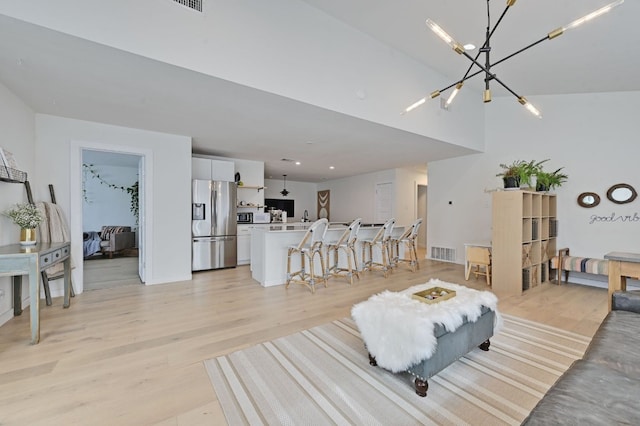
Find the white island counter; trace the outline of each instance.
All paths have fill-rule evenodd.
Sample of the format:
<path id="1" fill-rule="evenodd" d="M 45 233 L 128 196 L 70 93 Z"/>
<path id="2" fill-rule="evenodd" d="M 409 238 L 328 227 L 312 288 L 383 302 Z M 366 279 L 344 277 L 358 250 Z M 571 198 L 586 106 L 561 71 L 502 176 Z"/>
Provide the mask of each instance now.
<path id="1" fill-rule="evenodd" d="M 252 278 L 265 287 L 286 284 L 287 255 L 288 247 L 299 244 L 311 223 L 283 223 L 281 224 L 274 224 L 253 228 L 251 232 L 251 264 Z M 330 224 L 326 234 L 325 241 L 337 241 L 345 230 L 347 226 Z M 373 238 L 381 226 L 370 226 L 364 225 L 359 229 L 358 240 Z M 360 269 L 361 257 L 361 245 L 357 243 L 358 270 Z M 393 236 L 400 235 L 404 232 L 404 227 L 395 226 Z M 292 268 L 295 270 L 299 269 L 299 256 L 292 260 Z M 316 272 L 320 273 L 319 265 Z M 374 252 L 374 261 L 377 258 Z"/>

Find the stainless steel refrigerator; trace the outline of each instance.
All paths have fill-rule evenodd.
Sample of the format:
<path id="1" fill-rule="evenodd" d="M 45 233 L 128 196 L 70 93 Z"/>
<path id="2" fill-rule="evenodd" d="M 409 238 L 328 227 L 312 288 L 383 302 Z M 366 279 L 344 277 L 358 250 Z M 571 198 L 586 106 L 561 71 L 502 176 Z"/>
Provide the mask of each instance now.
<path id="1" fill-rule="evenodd" d="M 202 180 L 192 180 L 192 271 L 237 267 L 237 241 L 236 202 L 237 184 L 233 182 Z"/>

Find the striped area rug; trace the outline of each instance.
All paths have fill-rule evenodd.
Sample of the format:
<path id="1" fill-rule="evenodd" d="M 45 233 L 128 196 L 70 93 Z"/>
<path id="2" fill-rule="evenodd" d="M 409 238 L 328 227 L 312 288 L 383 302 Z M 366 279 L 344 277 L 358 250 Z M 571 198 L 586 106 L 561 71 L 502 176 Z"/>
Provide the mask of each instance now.
<path id="1" fill-rule="evenodd" d="M 504 325 L 501 331 L 491 339 L 491 346 L 488 352 L 475 349 L 430 379 L 427 398 L 415 395 L 411 375 L 395 374 L 369 365 L 367 353 L 354 322 L 350 318 L 336 321 L 206 361 L 205 365 L 229 425 L 287 424 L 292 425 L 392 425 L 481 425 L 520 424 L 548 389 L 573 361 L 582 357 L 591 338 L 504 314 Z"/>

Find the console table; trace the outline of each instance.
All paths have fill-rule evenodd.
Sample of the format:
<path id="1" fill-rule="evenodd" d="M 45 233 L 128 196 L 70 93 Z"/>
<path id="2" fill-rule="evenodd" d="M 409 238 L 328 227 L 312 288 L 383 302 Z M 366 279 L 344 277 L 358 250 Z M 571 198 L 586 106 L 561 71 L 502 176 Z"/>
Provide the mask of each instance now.
<path id="1" fill-rule="evenodd" d="M 58 242 L 56 243 L 41 243 L 31 246 L 23 246 L 19 244 L 0 246 L 0 276 L 13 276 L 14 309 L 14 315 L 19 316 L 22 312 L 22 275 L 28 275 L 29 279 L 30 308 L 31 344 L 37 344 L 40 339 L 40 322 L 39 317 L 40 295 L 40 272 L 58 263 L 63 262 L 64 268 L 64 308 L 68 308 L 70 304 L 71 274 L 70 259 L 70 242 Z"/>
<path id="2" fill-rule="evenodd" d="M 608 260 L 608 308 L 611 312 L 612 304 L 612 294 L 616 291 L 626 291 L 626 277 L 640 278 L 640 254 L 636 253 L 618 252 L 610 252 L 603 257 Z"/>

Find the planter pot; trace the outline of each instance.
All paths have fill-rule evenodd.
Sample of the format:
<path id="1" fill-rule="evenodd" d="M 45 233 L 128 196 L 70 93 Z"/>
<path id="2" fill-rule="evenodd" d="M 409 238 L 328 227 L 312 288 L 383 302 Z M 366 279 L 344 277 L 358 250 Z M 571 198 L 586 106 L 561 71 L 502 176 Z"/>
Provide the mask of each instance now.
<path id="1" fill-rule="evenodd" d="M 37 241 L 36 240 L 36 229 L 34 228 L 23 228 L 21 229 L 20 238 L 20 244 L 23 245 L 35 245 Z"/>
<path id="2" fill-rule="evenodd" d="M 536 191 L 541 192 L 548 192 L 550 188 L 547 186 L 540 183 L 536 185 Z"/>
<path id="3" fill-rule="evenodd" d="M 504 188 L 519 188 L 520 182 L 518 177 L 514 177 L 508 176 L 510 177 L 503 177 Z"/>

